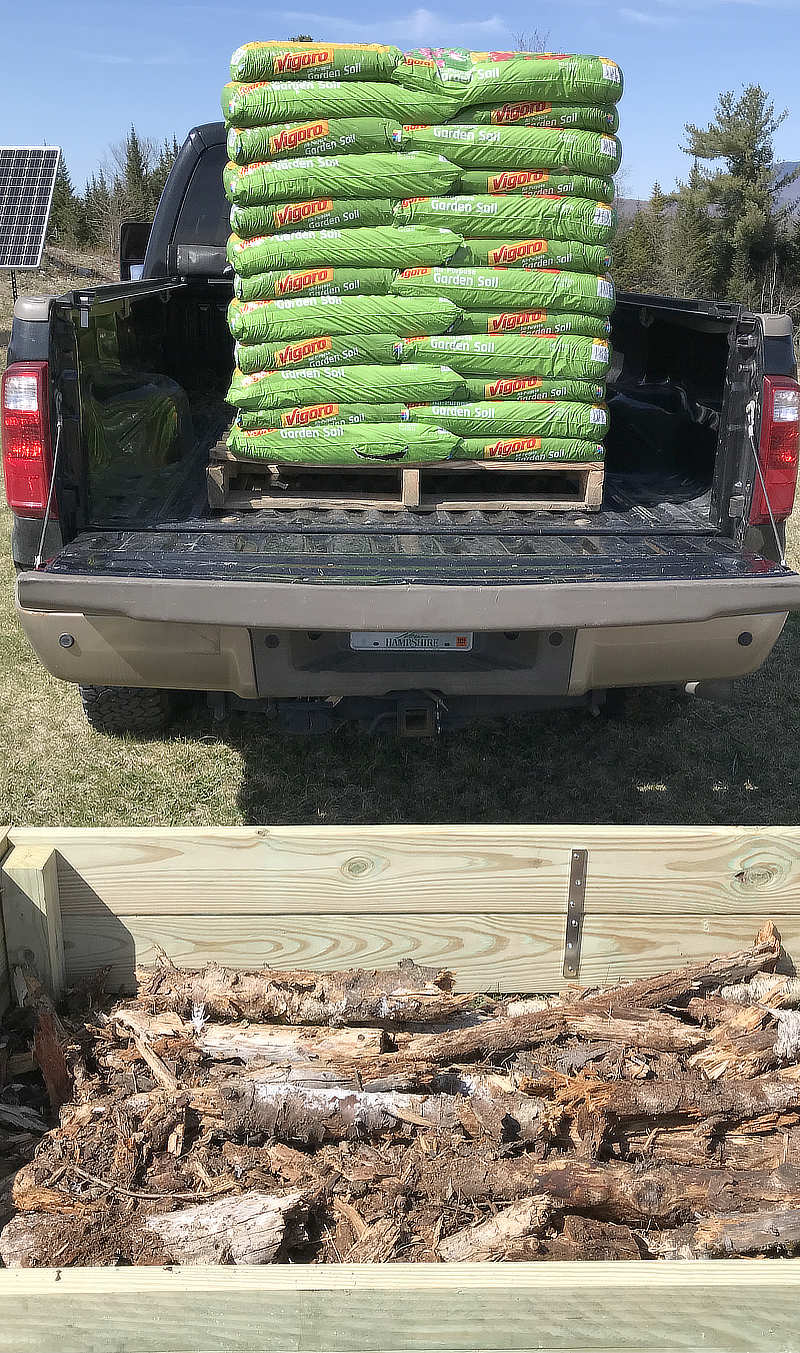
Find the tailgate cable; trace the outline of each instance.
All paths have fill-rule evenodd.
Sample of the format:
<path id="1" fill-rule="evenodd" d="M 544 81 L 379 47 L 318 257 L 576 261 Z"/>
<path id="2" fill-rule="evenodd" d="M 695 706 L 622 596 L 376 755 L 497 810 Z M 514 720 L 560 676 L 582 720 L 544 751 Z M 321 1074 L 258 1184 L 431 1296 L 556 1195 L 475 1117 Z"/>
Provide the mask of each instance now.
<path id="1" fill-rule="evenodd" d="M 783 568 L 786 564 L 786 546 L 781 541 L 769 496 L 764 474 L 755 440 L 755 422 L 757 403 L 755 399 L 749 402 L 747 406 L 747 425 L 749 438 L 757 473 L 762 491 L 779 556 L 779 563 Z"/>
<path id="2" fill-rule="evenodd" d="M 56 411 L 56 439 L 54 451 L 51 479 L 37 554 L 34 563 L 34 568 L 38 570 L 42 568 L 44 563 L 43 554 L 46 532 L 50 516 L 55 489 L 56 476 L 63 424 L 62 413 L 62 395 L 60 389 L 55 389 L 54 400 Z"/>

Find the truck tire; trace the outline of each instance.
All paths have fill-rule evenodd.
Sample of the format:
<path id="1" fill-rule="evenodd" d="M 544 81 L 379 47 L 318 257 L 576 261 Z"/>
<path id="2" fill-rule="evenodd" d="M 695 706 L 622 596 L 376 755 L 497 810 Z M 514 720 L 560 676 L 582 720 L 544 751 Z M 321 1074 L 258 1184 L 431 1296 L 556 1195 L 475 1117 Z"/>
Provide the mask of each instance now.
<path id="1" fill-rule="evenodd" d="M 174 705 L 172 692 L 160 689 L 81 685 L 80 690 L 83 706 L 88 722 L 95 731 L 115 736 L 127 734 L 142 737 L 152 736 L 162 731 L 168 724 L 172 716 Z"/>

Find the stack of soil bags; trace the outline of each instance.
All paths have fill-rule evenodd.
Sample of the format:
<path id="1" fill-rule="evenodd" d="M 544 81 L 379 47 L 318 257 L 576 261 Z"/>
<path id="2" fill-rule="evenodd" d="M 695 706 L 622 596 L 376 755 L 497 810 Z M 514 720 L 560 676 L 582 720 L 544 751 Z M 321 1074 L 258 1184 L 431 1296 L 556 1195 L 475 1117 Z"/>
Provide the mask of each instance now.
<path id="1" fill-rule="evenodd" d="M 384 46 L 259 41 L 236 50 L 222 100 L 230 159 L 224 175 L 233 228 L 228 251 L 236 279 L 229 318 L 238 360 L 228 397 L 238 412 L 228 446 L 238 458 L 300 464 L 421 463 L 491 459 L 573 462 L 600 460 L 608 418 L 604 400 L 614 288 L 607 273 L 615 224 L 612 176 L 621 161 L 615 104 L 623 89 L 616 63 L 593 57 L 431 50 L 406 53 Z"/>

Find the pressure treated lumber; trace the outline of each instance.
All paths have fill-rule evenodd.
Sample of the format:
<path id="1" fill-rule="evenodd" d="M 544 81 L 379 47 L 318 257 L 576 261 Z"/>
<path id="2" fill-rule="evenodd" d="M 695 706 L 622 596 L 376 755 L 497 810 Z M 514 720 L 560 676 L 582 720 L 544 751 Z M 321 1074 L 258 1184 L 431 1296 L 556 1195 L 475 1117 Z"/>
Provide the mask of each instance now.
<path id="1" fill-rule="evenodd" d="M 211 965 L 202 970 L 180 969 L 164 962 L 152 971 L 137 970 L 138 995 L 145 1007 L 155 1011 L 175 1012 L 187 1018 L 200 1009 L 205 1017 L 217 1019 L 280 1020 L 295 1024 L 374 1023 L 445 1018 L 464 1006 L 464 1001 L 449 995 L 453 983 L 452 974 L 445 970 L 422 969 L 408 960 L 391 969 L 368 971 L 357 969 L 342 972 L 278 971 L 245 972 Z"/>

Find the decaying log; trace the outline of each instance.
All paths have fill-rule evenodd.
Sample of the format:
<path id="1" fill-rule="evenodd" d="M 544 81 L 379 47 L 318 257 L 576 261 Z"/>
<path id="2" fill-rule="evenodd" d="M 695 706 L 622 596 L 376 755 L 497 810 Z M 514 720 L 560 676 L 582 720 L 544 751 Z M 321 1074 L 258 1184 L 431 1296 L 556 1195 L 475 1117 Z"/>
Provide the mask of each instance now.
<path id="1" fill-rule="evenodd" d="M 283 1025 L 256 1023 L 234 1024 L 208 1023 L 203 1019 L 192 1022 L 171 1014 L 151 1015 L 138 1007 L 123 1007 L 113 1012 L 113 1021 L 134 1036 L 149 1041 L 161 1038 L 181 1038 L 191 1042 L 194 1047 L 213 1060 L 261 1061 L 265 1063 L 321 1061 L 327 1063 L 355 1061 L 362 1057 L 375 1057 L 384 1051 L 388 1043 L 385 1031 L 379 1028 L 357 1027 L 328 1028 L 317 1025 Z"/>
<path id="2" fill-rule="evenodd" d="M 74 1091 L 74 1082 L 66 1051 L 68 1041 L 67 1035 L 51 999 L 32 970 L 17 966 L 12 974 L 17 999 L 21 1005 L 32 1010 L 36 1021 L 33 1045 L 33 1055 L 44 1079 L 52 1112 L 57 1113 L 61 1107 L 71 1099 Z"/>
<path id="3" fill-rule="evenodd" d="M 500 1140 L 536 1141 L 543 1133 L 540 1102 L 521 1094 L 490 1097 L 437 1094 L 425 1095 L 354 1092 L 333 1087 L 314 1089 L 274 1084 L 240 1077 L 224 1083 L 219 1090 L 221 1113 L 227 1132 L 250 1135 L 264 1134 L 279 1141 L 312 1145 L 345 1140 L 363 1140 L 418 1127 L 450 1132 L 461 1129 L 470 1136 L 488 1134 Z"/>
<path id="4" fill-rule="evenodd" d="M 774 1201 L 789 1207 L 800 1205 L 800 1169 L 786 1166 L 774 1171 L 737 1172 L 711 1168 L 658 1167 L 641 1169 L 633 1165 L 611 1162 L 600 1163 L 567 1156 L 540 1162 L 527 1156 L 487 1161 L 473 1155 L 439 1156 L 421 1166 L 417 1182 L 425 1196 L 444 1200 L 452 1195 L 470 1201 L 513 1199 L 544 1192 L 569 1210 L 624 1224 L 651 1222 L 667 1225 L 699 1212 L 733 1211 L 737 1208 L 764 1209 Z"/>
<path id="5" fill-rule="evenodd" d="M 755 976 L 748 982 L 723 986 L 720 991 L 720 997 L 731 1002 L 746 1004 L 765 1004 L 770 1006 L 790 1008 L 800 1006 L 800 977 L 784 977 L 777 974 L 760 974 Z"/>
<path id="6" fill-rule="evenodd" d="M 513 1242 L 541 1230 L 554 1211 L 552 1200 L 546 1197 L 532 1197 L 519 1200 L 504 1208 L 487 1220 L 459 1231 L 439 1241 L 436 1252 L 438 1258 L 444 1262 L 475 1262 L 504 1257 Z"/>
<path id="7" fill-rule="evenodd" d="M 175 1013 L 190 1019 L 198 1010 L 207 1019 L 281 1021 L 293 1024 L 378 1024 L 446 1018 L 467 1006 L 469 999 L 452 995 L 453 977 L 449 971 L 420 968 L 408 960 L 393 968 L 375 971 L 355 970 L 328 973 L 274 970 L 238 971 L 211 965 L 199 971 L 177 968 L 164 962 L 153 970 L 137 970 L 138 997 L 150 1011 Z"/>
<path id="8" fill-rule="evenodd" d="M 145 1229 L 158 1236 L 169 1259 L 175 1263 L 208 1264 L 265 1264 L 274 1262 L 284 1241 L 293 1245 L 305 1240 L 306 1196 L 301 1190 L 280 1197 L 255 1192 L 224 1198 L 171 1212 L 148 1216 L 144 1223 Z"/>
<path id="9" fill-rule="evenodd" d="M 800 1077 L 787 1071 L 748 1079 L 710 1082 L 694 1076 L 676 1077 L 672 1080 L 649 1080 L 604 1082 L 587 1076 L 575 1079 L 556 1093 L 556 1100 L 573 1113 L 581 1103 L 591 1111 L 603 1113 L 618 1120 L 651 1118 L 654 1122 L 663 1117 L 750 1119 L 764 1114 L 800 1110 Z"/>
<path id="10" fill-rule="evenodd" d="M 622 1225 L 574 1215 L 569 1215 L 564 1218 L 563 1232 L 558 1236 L 545 1242 L 538 1257 L 554 1261 L 636 1261 L 642 1259 L 642 1253 L 630 1228 Z M 507 1257 L 513 1260 L 516 1256 L 512 1250 Z"/>
<path id="11" fill-rule="evenodd" d="M 622 1158 L 680 1165 L 714 1165 L 733 1170 L 771 1170 L 785 1164 L 800 1165 L 800 1125 L 795 1116 L 786 1116 L 791 1120 L 781 1125 L 776 1114 L 776 1121 L 759 1131 L 753 1129 L 753 1123 L 747 1123 L 747 1130 L 720 1131 L 718 1122 L 708 1122 L 654 1125 L 648 1120 L 621 1123 L 608 1131 L 605 1140 Z"/>
<path id="12" fill-rule="evenodd" d="M 643 1238 L 649 1251 L 654 1257 L 673 1260 L 723 1258 L 750 1255 L 765 1255 L 777 1252 L 795 1254 L 800 1246 L 800 1209 L 783 1210 L 707 1217 L 694 1224 L 661 1233 L 648 1232 Z"/>

